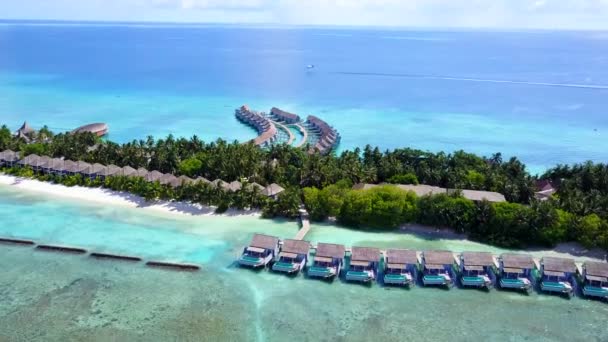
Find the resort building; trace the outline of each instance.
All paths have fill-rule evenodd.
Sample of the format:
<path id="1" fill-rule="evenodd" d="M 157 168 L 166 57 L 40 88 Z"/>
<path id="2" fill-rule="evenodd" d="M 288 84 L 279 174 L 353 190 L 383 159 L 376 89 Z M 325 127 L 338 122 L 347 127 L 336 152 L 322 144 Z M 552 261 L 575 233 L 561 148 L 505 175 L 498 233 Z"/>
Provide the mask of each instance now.
<path id="1" fill-rule="evenodd" d="M 318 243 L 316 249 L 313 259 L 313 265 L 308 268 L 308 276 L 312 277 L 325 278 L 323 279 L 333 278 L 340 275 L 340 271 L 344 264 L 345 249 L 344 245 L 324 243 Z"/>
<path id="2" fill-rule="evenodd" d="M 97 175 L 99 177 L 103 180 L 108 177 L 119 176 L 123 169 L 115 165 L 109 165 L 100 171 Z"/>
<path id="3" fill-rule="evenodd" d="M 91 123 L 93 124 L 88 124 L 77 128 L 72 131 L 72 134 L 77 133 L 82 133 L 89 132 L 94 134 L 100 137 L 106 135 L 108 132 L 108 125 L 104 123 Z"/>
<path id="4" fill-rule="evenodd" d="M 281 187 L 281 186 L 275 183 L 272 183 L 263 190 L 262 191 L 262 195 L 264 195 L 271 198 L 276 200 L 279 194 L 286 190 L 285 189 Z"/>
<path id="5" fill-rule="evenodd" d="M 86 173 L 91 179 L 95 179 L 96 178 L 103 173 L 105 173 L 107 168 L 106 166 L 98 163 L 94 163 L 86 172 Z"/>
<path id="6" fill-rule="evenodd" d="M 120 175 L 122 176 L 129 177 L 133 177 L 137 175 L 137 170 L 129 166 L 124 166 L 126 167 L 123 167 L 121 172 Z"/>
<path id="7" fill-rule="evenodd" d="M 385 268 L 384 273 L 384 284 L 389 284 L 411 286 L 415 284 L 417 277 L 417 271 L 419 262 L 417 252 L 412 250 L 396 249 L 388 249 L 386 252 Z"/>
<path id="8" fill-rule="evenodd" d="M 354 190 L 368 190 L 378 186 L 394 186 L 407 191 L 412 191 L 419 197 L 430 195 L 460 193 L 465 198 L 477 202 L 485 200 L 492 202 L 506 202 L 504 195 L 496 192 L 472 190 L 464 190 L 448 189 L 435 186 L 431 186 L 422 184 L 418 185 L 391 184 L 387 183 L 375 184 L 368 184 L 360 183 L 355 185 L 351 188 Z"/>
<path id="9" fill-rule="evenodd" d="M 278 108 L 274 107 L 270 110 L 270 116 L 277 121 L 281 121 L 287 124 L 294 124 L 300 122 L 300 118 L 298 115 L 284 111 Z"/>
<path id="10" fill-rule="evenodd" d="M 232 192 L 236 192 L 242 189 L 242 183 L 238 181 L 232 181 L 234 182 L 230 182 L 227 187 L 227 190 Z"/>
<path id="11" fill-rule="evenodd" d="M 18 161 L 17 160 L 17 165 L 23 167 L 29 167 L 33 168 L 34 165 L 36 165 L 38 160 L 39 156 L 35 154 L 30 154 L 24 158 Z"/>
<path id="12" fill-rule="evenodd" d="M 550 180 L 544 179 L 546 180 L 538 180 L 536 183 L 537 190 L 538 190 L 534 195 L 537 200 L 543 201 L 547 200 L 557 192 L 557 186 Z"/>
<path id="13" fill-rule="evenodd" d="M 62 159 L 57 158 L 53 158 L 50 164 L 50 173 L 57 175 L 64 175 L 66 172 L 65 161 Z"/>
<path id="14" fill-rule="evenodd" d="M 163 175 L 164 174 L 160 172 L 155 170 L 150 172 L 144 177 L 146 181 L 151 182 L 155 182 L 160 180 L 160 179 Z"/>
<path id="15" fill-rule="evenodd" d="M 352 251 L 348 270 L 347 270 L 345 278 L 348 281 L 369 282 L 373 281 L 376 277 L 378 264 L 381 256 L 379 249 L 366 247 L 352 247 Z"/>
<path id="16" fill-rule="evenodd" d="M 284 239 L 279 252 L 278 259 L 272 266 L 272 271 L 282 272 L 290 274 L 296 274 L 306 266 L 308 259 L 308 255 L 310 248 L 310 244 L 308 241 L 289 239 Z"/>
<path id="17" fill-rule="evenodd" d="M 514 289 L 528 291 L 532 290 L 534 277 L 533 273 L 536 268 L 535 263 L 531 255 L 508 253 L 503 253 L 499 259 L 499 284 L 501 288 Z"/>
<path id="18" fill-rule="evenodd" d="M 13 167 L 15 164 L 19 159 L 19 154 L 10 150 L 6 150 L 1 153 L 0 154 L 0 166 Z"/>
<path id="19" fill-rule="evenodd" d="M 277 237 L 260 234 L 255 234 L 252 239 L 251 243 L 244 249 L 242 254 L 238 261 L 239 265 L 256 268 L 260 267 L 264 267 L 270 263 L 278 254 L 279 248 L 279 238 Z"/>
<path id="20" fill-rule="evenodd" d="M 336 129 L 332 127 L 324 121 L 317 117 L 312 115 L 309 115 L 305 124 L 309 131 L 309 134 L 314 135 L 316 142 L 313 147 L 321 153 L 327 153 L 336 148 L 340 141 L 340 136 Z"/>
<path id="21" fill-rule="evenodd" d="M 148 170 L 142 167 L 141 167 L 137 169 L 137 174 L 136 172 L 135 176 L 145 178 L 149 172 Z"/>
<path id="22" fill-rule="evenodd" d="M 574 276 L 576 274 L 577 270 L 574 260 L 568 258 L 544 257 L 541 261 L 541 290 L 547 292 L 551 292 L 565 294 L 570 297 L 573 295 L 575 283 Z"/>
<path id="23" fill-rule="evenodd" d="M 159 182 L 162 185 L 168 185 L 177 179 L 173 174 L 166 173 L 168 174 L 164 174 L 160 177 Z"/>
<path id="24" fill-rule="evenodd" d="M 493 255 L 488 252 L 463 252 L 460 257 L 460 278 L 462 286 L 469 287 L 490 288 L 494 283 L 495 276 L 493 268 L 497 265 Z"/>
<path id="25" fill-rule="evenodd" d="M 238 120 L 256 129 L 259 135 L 252 141 L 255 145 L 264 147 L 268 146 L 276 140 L 278 132 L 276 126 L 270 120 L 259 113 L 251 110 L 245 105 L 236 110 L 235 114 Z"/>
<path id="26" fill-rule="evenodd" d="M 608 299 L 608 263 L 602 262 L 587 261 L 583 266 L 583 289 L 582 291 L 585 296 Z"/>
<path id="27" fill-rule="evenodd" d="M 422 281 L 425 286 L 432 285 L 447 286 L 449 287 L 453 285 L 453 274 L 454 256 L 452 252 L 448 251 L 425 251 L 422 255 L 422 264 L 423 274 Z"/>

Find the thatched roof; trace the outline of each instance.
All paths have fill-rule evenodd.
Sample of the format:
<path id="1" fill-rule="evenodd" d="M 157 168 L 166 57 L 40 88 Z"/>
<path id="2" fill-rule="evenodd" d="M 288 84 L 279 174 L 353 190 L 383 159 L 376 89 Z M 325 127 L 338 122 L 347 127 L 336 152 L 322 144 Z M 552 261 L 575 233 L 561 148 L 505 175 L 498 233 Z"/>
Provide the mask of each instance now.
<path id="1" fill-rule="evenodd" d="M 154 182 L 160 180 L 160 178 L 164 175 L 160 172 L 155 170 L 150 172 L 145 176 L 145 180 L 150 182 Z"/>
<path id="2" fill-rule="evenodd" d="M 19 157 L 17 152 L 13 152 L 12 150 L 5 150 L 3 153 L 3 155 L 1 157 L 2 160 L 10 162 L 14 162 L 18 160 Z"/>
<path id="3" fill-rule="evenodd" d="M 36 165 L 34 166 L 45 168 L 50 167 L 51 161 L 52 163 L 52 158 L 48 156 L 43 156 L 39 157 Z"/>
<path id="4" fill-rule="evenodd" d="M 107 167 L 104 165 L 97 163 L 96 163 L 92 165 L 89 170 L 89 174 L 99 174 L 103 172 Z"/>
<path id="5" fill-rule="evenodd" d="M 548 257 L 544 257 L 541 262 L 543 266 L 543 271 L 549 271 L 566 273 L 572 273 L 576 272 L 576 266 L 574 260 L 569 258 Z"/>
<path id="6" fill-rule="evenodd" d="M 272 107 L 270 113 L 278 117 L 287 121 L 300 121 L 300 117 L 298 115 L 288 112 L 287 112 L 275 107 Z"/>
<path id="7" fill-rule="evenodd" d="M 448 251 L 443 251 L 438 250 L 434 251 L 424 251 L 423 256 L 425 264 L 446 265 L 454 263 L 454 256 L 452 252 Z"/>
<path id="8" fill-rule="evenodd" d="M 232 181 L 234 182 L 229 183 L 227 189 L 233 192 L 235 192 L 239 190 L 241 190 L 242 186 L 241 182 L 237 181 Z"/>
<path id="9" fill-rule="evenodd" d="M 19 166 L 20 165 L 35 166 L 38 162 L 39 156 L 35 154 L 31 154 L 21 159 L 23 160 L 18 161 Z"/>
<path id="10" fill-rule="evenodd" d="M 308 253 L 310 249 L 310 244 L 308 241 L 289 239 L 284 239 L 283 242 L 281 249 L 282 252 L 294 253 L 299 254 L 308 254 Z"/>
<path id="11" fill-rule="evenodd" d="M 417 264 L 418 260 L 416 251 L 412 250 L 396 249 L 388 249 L 386 253 L 387 263 L 396 264 Z"/>
<path id="12" fill-rule="evenodd" d="M 488 252 L 463 252 L 462 255 L 463 262 L 465 266 L 494 266 L 494 259 L 492 254 Z"/>
<path id="13" fill-rule="evenodd" d="M 584 265 L 585 270 L 587 275 L 599 277 L 608 277 L 608 263 L 606 262 L 599 262 L 587 261 Z"/>
<path id="14" fill-rule="evenodd" d="M 188 184 L 193 183 L 193 180 L 190 178 L 186 176 L 182 175 L 182 176 L 175 178 L 172 182 L 171 180 L 170 185 L 174 188 L 175 188 Z"/>
<path id="15" fill-rule="evenodd" d="M 129 166 L 126 166 L 122 168 L 122 170 L 121 174 L 124 176 L 136 176 L 137 174 L 137 170 Z"/>
<path id="16" fill-rule="evenodd" d="M 531 255 L 523 254 L 505 253 L 500 256 L 502 262 L 503 268 L 524 269 L 534 269 L 535 265 L 534 261 Z"/>
<path id="17" fill-rule="evenodd" d="M 248 189 L 252 189 L 257 188 L 260 192 L 265 189 L 264 188 L 263 186 L 255 182 L 247 184 L 246 188 Z"/>
<path id="18" fill-rule="evenodd" d="M 378 262 L 380 258 L 380 251 L 378 248 L 360 247 L 352 247 L 351 260 L 356 261 Z"/>
<path id="19" fill-rule="evenodd" d="M 88 163 L 83 161 L 77 161 L 76 166 L 75 172 L 82 173 L 83 173 L 89 170 L 91 166 L 92 165 Z"/>
<path id="20" fill-rule="evenodd" d="M 345 248 L 343 245 L 326 243 L 318 243 L 316 250 L 315 257 L 326 257 L 343 259 L 345 254 Z"/>
<path id="21" fill-rule="evenodd" d="M 266 196 L 273 196 L 277 195 L 285 190 L 284 188 L 279 185 L 275 183 L 273 183 L 271 184 L 262 190 L 262 194 Z"/>
<path id="22" fill-rule="evenodd" d="M 212 183 L 209 180 L 203 177 L 199 177 L 195 179 L 195 182 L 201 182 L 209 184 Z"/>
<path id="23" fill-rule="evenodd" d="M 50 164 L 50 168 L 55 171 L 61 172 L 66 170 L 65 165 L 65 161 L 61 159 L 57 158 L 53 158 Z"/>
<path id="24" fill-rule="evenodd" d="M 229 185 L 230 184 L 220 179 L 217 179 L 209 183 L 217 188 L 224 189 L 228 189 Z"/>
<path id="25" fill-rule="evenodd" d="M 176 180 L 178 178 L 171 174 L 168 173 L 161 176 L 159 180 L 160 184 L 165 184 L 163 185 L 169 184 Z"/>
<path id="26" fill-rule="evenodd" d="M 98 174 L 101 176 L 105 176 L 105 177 L 118 175 L 119 174 L 122 172 L 122 168 L 119 167 L 115 165 L 110 165 L 106 167 L 107 168 L 101 170 Z"/>
<path id="27" fill-rule="evenodd" d="M 401 184 L 396 186 L 403 190 L 410 191 L 414 192 L 417 196 L 422 197 L 428 195 L 433 195 L 445 193 L 448 191 L 444 188 L 422 184 L 418 185 L 411 185 Z"/>
<path id="28" fill-rule="evenodd" d="M 277 245 L 279 241 L 279 238 L 277 237 L 260 234 L 255 234 L 252 239 L 251 244 L 250 242 L 249 246 L 267 249 L 274 249 Z"/>
<path id="29" fill-rule="evenodd" d="M 141 167 L 137 169 L 137 174 L 136 172 L 135 176 L 145 178 L 148 173 L 148 170 L 142 167 Z"/>
<path id="30" fill-rule="evenodd" d="M 77 163 L 73 161 L 69 160 L 65 160 L 64 163 L 65 171 L 70 172 L 77 172 Z"/>
<path id="31" fill-rule="evenodd" d="M 35 130 L 29 126 L 27 122 L 24 122 L 22 126 L 16 131 L 19 133 L 26 134 L 30 134 L 35 132 Z"/>
<path id="32" fill-rule="evenodd" d="M 72 133 L 80 133 L 89 132 L 95 134 L 99 134 L 108 130 L 108 128 L 107 124 L 103 123 L 91 123 L 93 124 L 88 124 L 77 128 L 72 131 Z"/>
<path id="33" fill-rule="evenodd" d="M 449 193 L 457 191 L 460 191 L 463 197 L 470 200 L 475 201 L 481 201 L 486 200 L 490 202 L 506 202 L 505 196 L 501 194 L 496 192 L 485 191 L 473 190 L 459 190 L 449 189 L 448 192 Z"/>

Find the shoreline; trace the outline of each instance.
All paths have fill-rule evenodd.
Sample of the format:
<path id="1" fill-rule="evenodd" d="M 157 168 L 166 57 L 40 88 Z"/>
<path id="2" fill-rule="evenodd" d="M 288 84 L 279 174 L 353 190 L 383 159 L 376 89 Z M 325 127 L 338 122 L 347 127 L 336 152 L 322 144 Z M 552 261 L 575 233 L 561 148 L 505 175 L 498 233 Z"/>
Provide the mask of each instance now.
<path id="1" fill-rule="evenodd" d="M 224 213 L 219 214 L 215 213 L 215 207 L 185 202 L 173 201 L 165 201 L 161 200 L 152 202 L 148 202 L 144 198 L 127 192 L 120 192 L 102 188 L 91 188 L 78 186 L 70 187 L 59 184 L 55 184 L 32 179 L 13 176 L 4 174 L 0 174 L 0 186 L 4 185 L 13 189 L 24 190 L 30 192 L 42 193 L 46 195 L 62 197 L 73 200 L 80 200 L 92 203 L 112 205 L 148 210 L 158 213 L 187 216 L 222 216 L 229 217 L 240 216 L 261 217 L 261 212 L 258 210 L 245 210 L 229 209 Z"/>
<path id="2" fill-rule="evenodd" d="M 31 193 L 41 193 L 48 196 L 58 196 L 69 200 L 84 201 L 91 204 L 114 205 L 134 209 L 143 209 L 150 213 L 165 215 L 170 215 L 174 218 L 195 217 L 249 217 L 260 218 L 262 213 L 258 210 L 244 210 L 230 209 L 224 213 L 218 214 L 214 213 L 215 207 L 177 201 L 161 201 L 148 202 L 143 198 L 127 192 L 120 192 L 102 188 L 91 188 L 78 186 L 70 187 L 32 179 L 0 174 L 0 186 L 6 186 L 10 188 Z M 567 242 L 559 244 L 552 248 L 540 247 L 529 247 L 512 251 L 516 252 L 542 254 L 548 256 L 567 256 L 579 259 L 587 259 L 606 260 L 607 252 L 598 248 L 588 249 L 575 242 Z M 435 240 L 457 240 L 477 242 L 469 239 L 467 235 L 455 232 L 451 229 L 426 226 L 415 224 L 405 224 L 396 229 L 396 233 L 413 235 L 419 237 Z M 329 220 L 330 225 L 337 226 L 335 222 Z"/>

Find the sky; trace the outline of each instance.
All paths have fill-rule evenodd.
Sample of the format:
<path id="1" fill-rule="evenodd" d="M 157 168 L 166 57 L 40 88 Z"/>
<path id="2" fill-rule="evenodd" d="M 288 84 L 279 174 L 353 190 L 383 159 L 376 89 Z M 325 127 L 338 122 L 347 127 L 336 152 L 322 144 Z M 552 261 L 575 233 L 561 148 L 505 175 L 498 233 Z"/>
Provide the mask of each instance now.
<path id="1" fill-rule="evenodd" d="M 593 30 L 608 30 L 608 0 L 0 0 L 0 19 L 70 20 L 79 21 L 130 21 L 249 24 L 374 26 L 457 28 Z"/>

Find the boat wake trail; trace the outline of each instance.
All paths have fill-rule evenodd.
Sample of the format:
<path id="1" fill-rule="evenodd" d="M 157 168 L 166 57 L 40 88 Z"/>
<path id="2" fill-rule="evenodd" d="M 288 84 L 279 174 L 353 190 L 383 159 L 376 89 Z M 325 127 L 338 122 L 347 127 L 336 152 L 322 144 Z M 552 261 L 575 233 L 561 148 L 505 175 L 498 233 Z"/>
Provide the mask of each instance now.
<path id="1" fill-rule="evenodd" d="M 444 80 L 453 81 L 477 82 L 488 83 L 493 83 L 516 84 L 541 86 L 575 88 L 608 90 L 608 85 L 594 84 L 557 83 L 543 82 L 508 80 L 492 79 L 472 78 L 437 75 L 408 74 L 390 73 L 360 72 L 331 72 L 334 74 L 361 76 L 386 77 L 394 77 L 414 79 Z"/>

